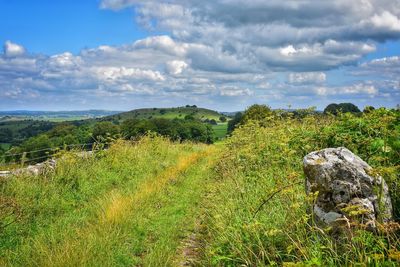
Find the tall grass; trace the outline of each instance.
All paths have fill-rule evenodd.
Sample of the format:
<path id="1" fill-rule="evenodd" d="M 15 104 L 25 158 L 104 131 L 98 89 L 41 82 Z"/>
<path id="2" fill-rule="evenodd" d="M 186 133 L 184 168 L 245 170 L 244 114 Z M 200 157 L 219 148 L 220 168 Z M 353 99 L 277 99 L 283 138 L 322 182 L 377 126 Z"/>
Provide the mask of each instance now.
<path id="1" fill-rule="evenodd" d="M 381 109 L 359 116 L 344 114 L 337 117 L 323 116 L 310 116 L 300 119 L 283 114 L 269 117 L 260 123 L 252 121 L 236 130 L 230 138 L 215 145 L 187 143 L 175 143 L 158 136 L 147 136 L 136 142 L 117 141 L 106 151 L 97 152 L 93 156 L 82 158 L 73 153 L 66 153 L 57 164 L 56 171 L 39 176 L 20 176 L 0 180 L 0 266 L 175 266 L 181 263 L 185 249 L 184 241 L 190 233 L 197 231 L 193 249 L 201 249 L 195 262 L 203 266 L 282 266 L 320 266 L 357 265 L 397 266 L 400 258 L 399 223 L 380 224 L 378 233 L 371 233 L 356 225 L 344 235 L 332 239 L 331 229 L 318 227 L 307 211 L 315 200 L 316 195 L 305 195 L 302 158 L 311 151 L 328 147 L 345 146 L 366 160 L 374 169 L 373 174 L 381 174 L 389 184 L 396 220 L 400 214 L 400 189 L 399 185 L 400 141 L 399 112 Z"/>
<path id="2" fill-rule="evenodd" d="M 161 137 L 146 137 L 135 143 L 120 141 L 111 146 L 109 150 L 84 159 L 68 154 L 59 161 L 56 172 L 38 177 L 17 177 L 1 181 L 1 204 L 13 203 L 7 210 L 1 212 L 0 253 L 0 265 L 4 266 L 124 266 L 157 264 L 173 262 L 180 241 L 186 230 L 192 226 L 197 210 L 197 199 L 201 197 L 202 191 L 207 180 L 202 175 L 209 154 L 214 150 L 206 145 L 185 143 L 181 144 L 173 143 Z"/>
<path id="3" fill-rule="evenodd" d="M 346 146 L 368 161 L 389 183 L 395 212 L 399 209 L 399 158 L 398 141 L 400 136 L 399 125 L 399 113 L 382 109 L 359 117 L 347 114 L 337 117 L 311 116 L 301 119 L 288 117 L 282 118 L 276 117 L 262 123 L 263 127 L 257 122 L 251 122 L 236 130 L 233 135 L 226 143 L 226 148 L 216 168 L 220 181 L 207 204 L 206 220 L 207 232 L 202 265 L 233 266 L 243 265 L 250 266 L 279 265 L 290 266 L 382 265 L 387 266 L 398 265 L 400 246 L 399 236 L 395 232 L 400 227 L 395 222 L 387 225 L 380 224 L 380 233 L 374 234 L 355 227 L 350 234 L 336 239 L 331 237 L 329 228 L 321 229 L 314 224 L 313 219 L 307 212 L 315 199 L 313 195 L 305 196 L 304 177 L 302 169 L 302 158 L 311 151 L 328 147 Z"/>

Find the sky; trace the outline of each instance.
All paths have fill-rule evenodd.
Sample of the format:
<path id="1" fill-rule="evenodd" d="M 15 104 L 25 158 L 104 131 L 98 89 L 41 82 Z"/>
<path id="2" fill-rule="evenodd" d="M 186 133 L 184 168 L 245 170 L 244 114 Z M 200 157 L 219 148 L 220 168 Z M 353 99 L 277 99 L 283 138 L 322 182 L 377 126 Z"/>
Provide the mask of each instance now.
<path id="1" fill-rule="evenodd" d="M 4 46 L 0 54 L 0 110 L 81 110 L 94 109 L 127 110 L 146 107 L 172 107 L 190 104 L 222 111 L 240 111 L 252 104 L 266 104 L 274 108 L 304 108 L 314 106 L 320 110 L 331 103 L 351 102 L 362 108 L 368 105 L 394 107 L 400 102 L 400 0 L 334 0 L 330 1 L 310 0 L 201 0 L 84 0 L 0 0 L 0 44 Z"/>

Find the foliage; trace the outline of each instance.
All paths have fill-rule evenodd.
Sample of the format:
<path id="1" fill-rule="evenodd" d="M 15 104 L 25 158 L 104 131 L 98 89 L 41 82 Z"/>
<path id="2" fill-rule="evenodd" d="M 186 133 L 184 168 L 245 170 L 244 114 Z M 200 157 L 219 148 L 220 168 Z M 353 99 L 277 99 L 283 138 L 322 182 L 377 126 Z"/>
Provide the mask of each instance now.
<path id="1" fill-rule="evenodd" d="M 228 133 L 232 133 L 234 130 L 239 124 L 242 118 L 243 114 L 241 112 L 237 112 L 233 118 L 232 120 L 228 121 L 228 126 L 227 131 Z"/>
<path id="2" fill-rule="evenodd" d="M 97 123 L 94 125 L 92 134 L 95 139 L 98 139 L 102 137 L 105 138 L 108 136 L 112 136 L 111 137 L 118 135 L 120 131 L 119 127 L 113 123 L 108 121 L 103 121 L 105 122 L 101 122 Z"/>
<path id="3" fill-rule="evenodd" d="M 204 236 L 206 240 L 202 265 L 207 266 L 266 266 L 321 266 L 364 265 L 395 266 L 400 249 L 399 235 L 394 233 L 400 229 L 397 223 L 381 224 L 379 234 L 374 234 L 364 230 L 360 227 L 353 230 L 349 236 L 343 236 L 336 240 L 331 237 L 328 229 L 321 229 L 316 226 L 307 211 L 313 202 L 313 195 L 306 196 L 304 190 L 304 177 L 302 169 L 302 158 L 309 152 L 328 147 L 346 146 L 374 167 L 374 172 L 383 176 L 389 185 L 395 214 L 399 220 L 399 152 L 398 141 L 400 137 L 398 111 L 380 109 L 361 116 L 341 114 L 337 117 L 332 116 L 310 115 L 303 118 L 275 115 L 274 119 L 266 118 L 266 122 L 252 120 L 236 129 L 226 143 L 226 147 L 216 167 L 219 183 L 212 191 L 211 195 L 205 205 L 205 222 L 206 230 Z"/>
<path id="4" fill-rule="evenodd" d="M 240 122 L 241 124 L 245 124 L 251 121 L 257 121 L 263 124 L 267 122 L 267 119 L 273 115 L 271 108 L 265 105 L 261 105 L 255 104 L 246 109 Z"/>
<path id="5" fill-rule="evenodd" d="M 213 146 L 198 143 L 210 143 L 212 139 L 211 125 L 205 124 L 196 119 L 192 120 L 154 118 L 150 120 L 138 119 L 126 119 L 119 125 L 123 136 L 134 141 L 116 140 L 109 149 L 83 158 L 75 153 L 62 152 L 55 171 L 36 177 L 26 176 L 0 180 L 0 266 L 139 266 L 182 265 L 177 259 L 188 236 L 190 246 L 194 246 L 199 266 L 396 266 L 400 257 L 399 223 L 380 224 L 377 233 L 366 232 L 361 225 L 354 225 L 347 234 L 333 239 L 328 228 L 317 227 L 308 212 L 316 195 L 305 195 L 302 159 L 308 152 L 329 147 L 347 147 L 373 166 L 372 175 L 381 175 L 389 185 L 396 220 L 400 221 L 400 179 L 399 175 L 400 155 L 400 111 L 381 108 L 358 114 L 339 112 L 336 116 L 319 114 L 310 109 L 293 112 L 268 111 L 266 107 L 257 106 L 250 109 L 241 124 L 241 113 L 225 125 L 219 124 L 213 126 L 237 127 L 229 138 Z M 91 128 L 64 124 L 23 143 L 25 148 L 59 144 L 68 140 L 71 131 L 80 141 L 91 137 Z M 187 143 L 182 140 L 195 140 L 197 143 Z M 149 131 L 156 132 L 169 138 L 162 137 Z M 179 140 L 176 144 L 168 139 Z"/>
<path id="6" fill-rule="evenodd" d="M 213 129 L 208 125 L 196 120 L 192 117 L 193 118 L 182 120 L 177 119 L 173 120 L 158 118 L 147 120 L 129 119 L 123 122 L 121 126 L 123 136 L 128 139 L 140 137 L 148 132 L 155 132 L 164 136 L 170 137 L 173 140 L 182 140 L 180 141 L 190 140 L 198 142 L 209 143 L 213 143 Z"/>
<path id="7" fill-rule="evenodd" d="M 29 138 L 51 130 L 51 129 L 57 124 L 53 122 L 32 120 L 18 120 L 14 121 L 4 121 L 0 122 L 0 143 L 11 143 L 15 145 L 18 145 L 24 141 Z"/>
<path id="8" fill-rule="evenodd" d="M 176 119 L 183 119 L 186 115 L 190 115 L 199 120 L 202 119 L 212 119 L 219 120 L 221 114 L 216 111 L 208 109 L 198 107 L 195 105 L 188 105 L 183 107 L 163 108 L 156 110 L 153 108 L 138 109 L 102 118 L 101 120 L 105 120 L 112 121 L 117 120 L 121 122 L 127 119 L 135 118 L 138 119 L 148 119 L 150 115 L 153 118 Z"/>
<path id="9" fill-rule="evenodd" d="M 326 114 L 330 113 L 331 114 L 336 115 L 341 112 L 344 113 L 350 112 L 353 113 L 357 113 L 361 112 L 357 106 L 351 103 L 342 103 L 338 104 L 332 103 L 333 104 L 329 104 L 324 110 L 325 115 Z"/>

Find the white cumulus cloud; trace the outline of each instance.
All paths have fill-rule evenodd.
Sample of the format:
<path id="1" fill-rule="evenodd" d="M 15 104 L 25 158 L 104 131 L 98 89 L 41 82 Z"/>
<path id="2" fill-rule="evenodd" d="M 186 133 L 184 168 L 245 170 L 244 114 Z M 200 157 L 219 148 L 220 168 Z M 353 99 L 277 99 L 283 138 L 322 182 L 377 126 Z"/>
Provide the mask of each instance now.
<path id="1" fill-rule="evenodd" d="M 4 55 L 8 57 L 13 57 L 20 56 L 24 54 L 25 54 L 25 48 L 22 46 L 18 44 L 14 43 L 10 41 L 6 41 L 4 45 Z"/>

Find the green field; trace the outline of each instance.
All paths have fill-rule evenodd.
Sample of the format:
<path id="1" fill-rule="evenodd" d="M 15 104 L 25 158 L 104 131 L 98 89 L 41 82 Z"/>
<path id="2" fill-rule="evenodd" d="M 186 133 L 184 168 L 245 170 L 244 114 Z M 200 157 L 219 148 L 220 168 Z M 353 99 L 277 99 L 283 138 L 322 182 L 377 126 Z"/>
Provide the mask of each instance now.
<path id="1" fill-rule="evenodd" d="M 220 140 L 226 137 L 227 133 L 227 128 L 228 124 L 226 123 L 220 123 L 217 125 L 212 125 L 213 131 L 214 131 L 214 135 L 217 140 Z"/>
<path id="2" fill-rule="evenodd" d="M 0 117 L 0 122 L 9 122 L 16 121 L 35 120 L 43 121 L 58 122 L 71 121 L 82 120 L 91 119 L 94 117 L 86 116 L 26 116 L 20 115 L 22 116 L 14 116 Z"/>

